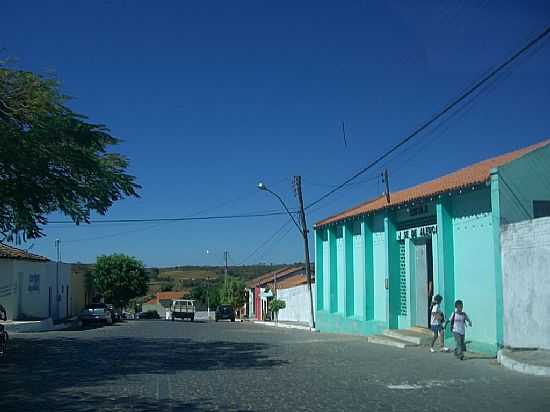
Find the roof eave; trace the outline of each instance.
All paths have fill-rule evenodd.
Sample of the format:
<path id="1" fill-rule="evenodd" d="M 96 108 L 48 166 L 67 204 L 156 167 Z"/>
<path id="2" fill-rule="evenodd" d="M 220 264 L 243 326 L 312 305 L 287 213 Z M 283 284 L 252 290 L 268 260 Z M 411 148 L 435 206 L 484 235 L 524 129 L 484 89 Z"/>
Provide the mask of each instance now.
<path id="1" fill-rule="evenodd" d="M 490 180 L 490 177 L 482 180 L 471 182 L 465 185 L 459 186 L 441 191 L 439 191 L 398 202 L 382 207 L 363 212 L 359 212 L 339 219 L 331 220 L 329 218 L 319 222 L 314 225 L 315 230 L 350 220 L 356 219 L 378 213 L 390 209 L 394 209 L 403 205 L 434 198 L 435 197 L 440 197 L 446 194 L 451 194 L 455 192 L 474 187 L 478 185 L 484 184 Z"/>

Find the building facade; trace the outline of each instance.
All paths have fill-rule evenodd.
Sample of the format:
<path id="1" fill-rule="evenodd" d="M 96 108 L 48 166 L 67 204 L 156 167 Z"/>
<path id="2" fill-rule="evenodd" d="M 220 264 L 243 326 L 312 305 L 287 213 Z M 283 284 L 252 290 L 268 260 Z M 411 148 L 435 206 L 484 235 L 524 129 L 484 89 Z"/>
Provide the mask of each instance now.
<path id="1" fill-rule="evenodd" d="M 502 225 L 530 219 L 544 212 L 550 203 L 550 149 L 547 141 L 520 150 L 490 159 L 426 183 L 370 201 L 319 222 L 315 226 L 315 250 L 317 302 L 317 326 L 320 331 L 369 335 L 382 333 L 384 329 L 404 329 L 429 326 L 429 304 L 434 294 L 443 295 L 443 307 L 447 318 L 453 312 L 455 299 L 461 299 L 474 325 L 467 332 L 471 350 L 493 353 L 503 344 L 503 294 L 500 238 Z"/>
<path id="2" fill-rule="evenodd" d="M 269 311 L 269 301 L 275 297 L 279 299 L 285 300 L 287 307 L 279 312 L 279 320 L 289 321 L 304 322 L 309 321 L 310 315 L 310 308 L 309 291 L 307 287 L 307 280 L 304 266 L 296 266 L 292 267 L 285 267 L 262 275 L 249 281 L 245 290 L 247 297 L 244 313 L 247 318 L 258 320 L 271 320 L 271 314 Z M 315 277 L 313 267 L 311 270 L 313 294 L 315 298 L 315 291 L 314 287 Z"/>
<path id="3" fill-rule="evenodd" d="M 72 308 L 71 289 L 71 264 L 52 262 L 46 258 L 0 243 L 0 303 L 6 308 L 8 319 L 13 320 L 24 320 L 31 319 L 36 320 L 48 318 L 57 319 L 64 319 L 70 317 Z"/>

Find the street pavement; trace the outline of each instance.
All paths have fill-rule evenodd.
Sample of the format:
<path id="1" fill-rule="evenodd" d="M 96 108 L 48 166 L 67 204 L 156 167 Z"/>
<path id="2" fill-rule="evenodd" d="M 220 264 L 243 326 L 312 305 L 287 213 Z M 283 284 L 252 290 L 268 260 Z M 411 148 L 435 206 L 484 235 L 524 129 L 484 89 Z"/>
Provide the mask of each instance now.
<path id="1" fill-rule="evenodd" d="M 452 354 L 432 353 L 418 348 L 404 350 L 369 344 L 364 337 L 324 334 L 298 330 L 273 328 L 245 322 L 196 322 L 145 320 L 122 323 L 107 327 L 79 330 L 18 334 L 10 339 L 8 359 L 0 362 L 0 411 L 212 411 L 216 410 L 295 411 L 329 411 L 352 410 L 387 411 L 550 411 L 550 379 L 519 374 L 499 366 L 494 359 L 480 357 L 463 361 L 455 360 Z"/>

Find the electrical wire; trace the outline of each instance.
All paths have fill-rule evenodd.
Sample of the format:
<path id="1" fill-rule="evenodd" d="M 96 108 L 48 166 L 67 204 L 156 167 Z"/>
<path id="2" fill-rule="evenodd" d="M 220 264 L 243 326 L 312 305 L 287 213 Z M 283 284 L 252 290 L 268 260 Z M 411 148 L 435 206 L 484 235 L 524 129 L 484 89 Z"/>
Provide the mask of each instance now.
<path id="1" fill-rule="evenodd" d="M 304 209 L 308 209 L 330 196 L 378 164 L 417 136 L 470 96 L 486 83 L 544 38 L 550 33 L 550 25 L 535 38 L 530 41 L 510 57 L 494 69 L 488 74 L 484 76 L 465 92 L 448 104 L 441 110 L 392 147 L 342 183 L 329 191 L 313 202 Z"/>
<path id="2" fill-rule="evenodd" d="M 259 217 L 264 217 L 286 215 L 286 212 L 266 211 L 262 212 L 228 215 L 208 216 L 191 216 L 171 218 L 157 218 L 135 219 L 107 219 L 90 221 L 90 223 L 137 223 L 160 222 L 196 221 L 209 220 L 216 220 L 237 219 Z M 73 220 L 65 220 L 61 221 L 50 221 L 49 224 L 74 224 Z M 296 214 L 296 211 L 292 212 Z"/>

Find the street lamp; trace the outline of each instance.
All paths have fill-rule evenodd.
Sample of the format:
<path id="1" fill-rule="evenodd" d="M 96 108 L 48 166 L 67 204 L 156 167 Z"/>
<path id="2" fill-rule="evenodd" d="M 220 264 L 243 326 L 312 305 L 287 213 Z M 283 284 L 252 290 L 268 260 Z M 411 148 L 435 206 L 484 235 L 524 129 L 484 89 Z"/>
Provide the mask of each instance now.
<path id="1" fill-rule="evenodd" d="M 301 187 L 301 176 L 295 176 L 295 180 L 298 198 L 300 205 L 300 225 L 296 220 L 281 197 L 266 186 L 264 182 L 259 182 L 257 186 L 259 190 L 266 191 L 270 193 L 277 198 L 298 229 L 302 236 L 304 241 L 305 263 L 306 277 L 310 301 L 310 327 L 314 330 L 315 324 L 313 298 L 311 283 L 311 275 L 309 254 L 308 233 L 304 209 Z"/>

